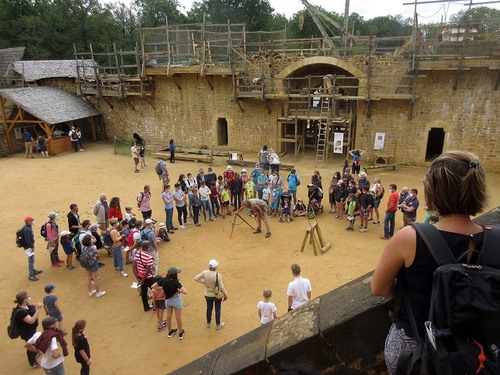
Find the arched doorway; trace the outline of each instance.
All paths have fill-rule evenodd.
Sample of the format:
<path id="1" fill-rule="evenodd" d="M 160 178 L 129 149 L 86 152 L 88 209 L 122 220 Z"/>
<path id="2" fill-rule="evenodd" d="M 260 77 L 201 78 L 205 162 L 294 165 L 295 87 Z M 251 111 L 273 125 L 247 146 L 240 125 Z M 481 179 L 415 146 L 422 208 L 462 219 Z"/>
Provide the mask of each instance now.
<path id="1" fill-rule="evenodd" d="M 278 131 L 278 143 L 280 150 L 292 153 L 313 154 L 322 161 L 327 157 L 337 153 L 347 154 L 347 150 L 355 147 L 354 141 L 356 133 L 357 113 L 357 100 L 364 99 L 364 75 L 356 68 L 339 59 L 330 57 L 316 57 L 298 61 L 290 65 L 280 73 L 285 91 L 281 114 L 277 121 Z"/>

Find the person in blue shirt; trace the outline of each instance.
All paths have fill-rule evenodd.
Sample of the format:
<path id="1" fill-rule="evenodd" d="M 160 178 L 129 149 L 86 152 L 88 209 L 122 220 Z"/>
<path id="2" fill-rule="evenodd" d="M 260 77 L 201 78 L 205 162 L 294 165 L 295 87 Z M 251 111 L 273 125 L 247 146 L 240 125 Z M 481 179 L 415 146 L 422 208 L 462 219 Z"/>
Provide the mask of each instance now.
<path id="1" fill-rule="evenodd" d="M 287 177 L 287 181 L 288 189 L 289 193 L 293 196 L 293 204 L 295 205 L 297 202 L 297 189 L 300 184 L 300 179 L 298 175 L 297 174 L 295 169 L 291 169 L 291 170 Z"/>
<path id="2" fill-rule="evenodd" d="M 175 161 L 175 149 L 174 140 L 172 139 L 171 138 L 169 142 L 170 158 L 170 163 L 174 163 Z"/>
<path id="3" fill-rule="evenodd" d="M 26 158 L 34 158 L 33 153 L 33 137 L 31 133 L 25 128 L 22 135 L 25 146 L 26 154 Z"/>

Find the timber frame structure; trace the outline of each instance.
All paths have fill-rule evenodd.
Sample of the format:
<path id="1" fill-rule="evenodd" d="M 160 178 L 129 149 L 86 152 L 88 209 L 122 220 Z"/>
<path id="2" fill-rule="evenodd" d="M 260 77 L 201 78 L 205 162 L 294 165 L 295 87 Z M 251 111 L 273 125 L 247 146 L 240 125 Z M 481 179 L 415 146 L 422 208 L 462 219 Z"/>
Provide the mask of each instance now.
<path id="1" fill-rule="evenodd" d="M 500 41 L 497 34 L 478 33 L 469 27 L 458 25 L 459 34 L 445 40 L 445 30 L 439 25 L 432 29 L 420 30 L 416 21 L 412 36 L 383 38 L 346 35 L 328 38 L 341 47 L 335 48 L 323 38 L 287 39 L 285 30 L 273 32 L 247 32 L 244 24 L 184 24 L 142 29 L 140 47 L 128 52 L 116 51 L 98 54 L 107 64 L 96 62 L 93 76 L 79 76 L 77 81 L 78 93 L 89 99 L 93 96 L 98 98 L 115 97 L 126 100 L 131 96 L 146 98 L 154 96 L 154 77 L 165 76 L 181 88 L 177 81 L 182 74 L 194 74 L 206 81 L 213 90 L 213 76 L 232 77 L 232 101 L 243 113 L 246 101 L 255 100 L 265 102 L 270 112 L 270 102 L 277 101 L 282 109 L 276 119 L 276 148 L 282 152 L 292 152 L 296 158 L 308 148 L 316 152 L 316 163 L 322 163 L 335 152 L 334 140 L 339 140 L 338 133 L 342 134 L 341 153 L 347 155 L 347 150 L 355 148 L 356 130 L 359 102 L 366 106 L 366 118 L 371 116 L 373 104 L 381 100 L 399 101 L 407 105 L 407 117 L 412 118 L 414 105 L 419 98 L 417 94 L 417 81 L 431 71 L 456 71 L 455 83 L 459 83 L 461 72 L 475 68 L 498 70 L 496 89 L 500 86 Z M 91 53 L 74 51 L 77 61 L 98 56 L 90 47 Z M 388 66 L 385 76 L 374 74 L 375 66 Z M 133 63 L 123 63 L 125 54 Z M 500 28 L 500 20 L 494 21 Z"/>
<path id="2" fill-rule="evenodd" d="M 97 139 L 96 129 L 97 119 L 100 115 L 99 112 L 75 96 L 66 91 L 51 87 L 27 87 L 23 88 L 0 89 L 0 112 L 7 136 L 8 147 L 10 152 L 14 152 L 15 149 L 11 135 L 15 128 L 33 128 L 35 133 L 34 136 L 38 133 L 37 128 L 40 128 L 47 137 L 51 137 L 57 126 L 63 123 L 69 126 L 76 125 L 76 121 L 86 120 L 90 125 L 90 130 L 91 136 L 94 141 Z"/>

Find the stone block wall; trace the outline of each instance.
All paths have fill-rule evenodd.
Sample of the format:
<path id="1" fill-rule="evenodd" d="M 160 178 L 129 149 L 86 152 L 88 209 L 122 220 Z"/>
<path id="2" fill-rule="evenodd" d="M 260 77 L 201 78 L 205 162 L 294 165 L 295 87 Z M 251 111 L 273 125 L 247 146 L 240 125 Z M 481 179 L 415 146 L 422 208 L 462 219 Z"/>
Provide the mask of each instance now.
<path id="1" fill-rule="evenodd" d="M 442 128 L 445 134 L 443 152 L 450 150 L 466 150 L 477 153 L 486 169 L 500 168 L 500 151 L 498 118 L 500 114 L 500 90 L 494 88 L 498 79 L 498 70 L 472 67 L 468 70 L 423 70 L 418 72 L 416 100 L 412 108 L 411 99 L 384 99 L 382 94 L 411 93 L 411 80 L 406 76 L 409 66 L 408 58 L 393 56 L 381 56 L 372 59 L 371 93 L 375 99 L 370 104 L 362 99 L 358 101 L 355 147 L 371 151 L 367 157 L 374 156 L 373 147 L 376 132 L 386 133 L 384 152 L 393 162 L 401 164 L 424 165 L 430 128 Z M 129 140 L 133 132 L 137 132 L 151 144 L 167 144 L 170 138 L 175 139 L 177 144 L 195 148 L 204 147 L 243 152 L 254 150 L 264 144 L 275 147 L 277 143 L 277 121 L 283 104 L 283 100 L 268 100 L 267 104 L 257 98 L 240 99 L 239 104 L 232 101 L 232 80 L 230 76 L 213 76 L 201 77 L 196 74 L 180 74 L 174 77 L 155 76 L 156 91 L 154 99 L 129 98 L 125 101 L 109 98 L 110 106 L 101 100 L 98 109 L 103 113 L 107 135 Z M 219 118 L 227 119 L 228 145 L 219 145 L 217 122 Z M 367 72 L 367 57 L 350 57 L 348 61 L 362 72 Z M 264 60 L 257 62 L 269 68 L 269 64 Z"/>
<path id="2" fill-rule="evenodd" d="M 493 170 L 500 166 L 499 151 L 500 128 L 497 120 L 500 113 L 500 90 L 495 90 L 495 85 L 498 75 L 497 71 L 477 68 L 460 72 L 455 70 L 445 71 L 427 71 L 420 73 L 417 83 L 417 99 L 410 119 L 411 105 L 409 100 L 384 100 L 372 102 L 370 107 L 371 117 L 367 118 L 368 104 L 360 102 L 358 109 L 358 125 L 356 143 L 357 147 L 372 150 L 376 132 L 382 132 L 386 134 L 384 152 L 395 156 L 396 163 L 421 164 L 425 163 L 425 157 L 430 128 L 442 128 L 445 133 L 443 152 L 451 150 L 461 150 L 473 152 L 479 156 L 484 167 Z"/>
<path id="3" fill-rule="evenodd" d="M 193 74 L 187 74 L 177 77 L 155 77 L 156 90 L 154 99 L 127 98 L 127 102 L 109 98 L 112 108 L 101 100 L 99 110 L 103 113 L 108 137 L 114 136 L 126 140 L 130 139 L 135 130 L 150 144 L 167 144 L 172 137 L 178 145 L 197 148 L 204 146 L 231 151 L 255 150 L 263 144 L 275 145 L 276 135 L 276 119 L 280 103 L 274 102 L 269 103 L 270 114 L 265 102 L 254 99 L 240 100 L 241 108 L 232 101 L 232 77 L 211 76 L 203 77 Z M 227 120 L 228 145 L 218 145 L 217 124 L 219 117 Z"/>

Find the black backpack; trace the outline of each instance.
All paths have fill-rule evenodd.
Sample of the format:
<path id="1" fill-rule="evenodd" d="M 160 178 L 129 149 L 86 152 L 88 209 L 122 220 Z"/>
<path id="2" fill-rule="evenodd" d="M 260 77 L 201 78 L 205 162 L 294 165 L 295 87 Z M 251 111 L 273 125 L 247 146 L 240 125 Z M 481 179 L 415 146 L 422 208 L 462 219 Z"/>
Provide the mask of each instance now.
<path id="1" fill-rule="evenodd" d="M 11 316 L 10 323 L 7 329 L 8 336 L 12 339 L 16 339 L 16 338 L 20 337 L 21 331 L 19 324 L 19 323 L 16 318 L 17 313 L 19 310 L 16 306 L 12 311 Z"/>
<path id="2" fill-rule="evenodd" d="M 477 261 L 473 264 L 465 264 L 469 250 L 456 260 L 447 243 L 437 229 L 432 224 L 419 224 L 411 223 L 426 245 L 439 267 L 434 272 L 429 317 L 425 325 L 426 337 L 420 340 L 414 316 L 408 299 L 403 297 L 414 336 L 423 343 L 416 350 L 411 359 L 410 368 L 421 362 L 420 374 L 457 375 L 477 374 L 482 375 L 500 375 L 500 254 L 497 247 L 500 242 L 500 227 L 484 227 L 484 236 L 481 251 L 472 250 Z M 398 362 L 398 374 L 407 373 L 408 365 L 402 367 Z"/>
<path id="3" fill-rule="evenodd" d="M 47 237 L 46 226 L 47 222 L 43 224 L 42 225 L 40 228 L 40 236 L 46 239 Z"/>
<path id="4" fill-rule="evenodd" d="M 26 247 L 26 243 L 25 239 L 24 230 L 25 226 L 23 226 L 23 227 L 17 230 L 16 233 L 16 243 L 17 247 L 23 248 Z"/>

